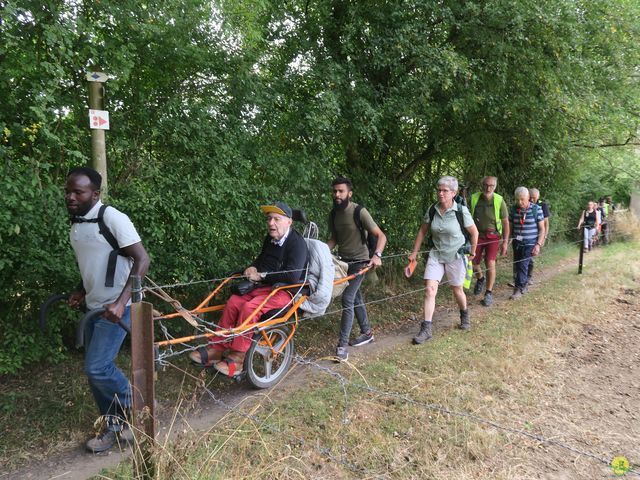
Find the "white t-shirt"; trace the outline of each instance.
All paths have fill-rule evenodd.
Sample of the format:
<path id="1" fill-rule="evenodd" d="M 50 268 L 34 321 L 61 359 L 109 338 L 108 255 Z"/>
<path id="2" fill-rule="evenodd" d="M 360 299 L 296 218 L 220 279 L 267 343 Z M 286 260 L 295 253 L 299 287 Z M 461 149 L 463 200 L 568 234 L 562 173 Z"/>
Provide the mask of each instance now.
<path id="1" fill-rule="evenodd" d="M 99 233 L 98 223 L 73 223 L 70 230 L 70 241 L 75 253 L 86 294 L 85 301 L 89 309 L 101 308 L 106 304 L 112 303 L 117 299 L 128 279 L 133 263 L 132 259 L 118 254 L 113 287 L 105 287 L 105 281 L 109 256 L 113 249 L 103 235 Z M 141 242 L 140 237 L 128 216 L 112 207 L 108 207 L 104 213 L 104 222 L 118 242 L 119 247 L 123 248 Z M 102 202 L 98 201 L 84 218 L 89 219 L 97 218 Z"/>

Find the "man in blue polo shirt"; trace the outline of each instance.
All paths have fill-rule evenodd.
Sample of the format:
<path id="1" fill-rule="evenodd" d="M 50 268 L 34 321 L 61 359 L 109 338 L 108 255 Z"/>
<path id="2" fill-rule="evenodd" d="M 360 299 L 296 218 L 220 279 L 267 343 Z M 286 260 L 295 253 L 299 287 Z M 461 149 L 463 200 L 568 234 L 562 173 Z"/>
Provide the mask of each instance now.
<path id="1" fill-rule="evenodd" d="M 510 297 L 511 301 L 520 298 L 526 291 L 528 280 L 528 271 L 532 256 L 537 256 L 544 241 L 545 228 L 542 209 L 537 205 L 530 202 L 529 189 L 521 186 L 516 189 L 514 194 L 516 203 L 512 208 L 510 213 L 511 231 L 513 240 L 515 283 L 514 291 Z"/>

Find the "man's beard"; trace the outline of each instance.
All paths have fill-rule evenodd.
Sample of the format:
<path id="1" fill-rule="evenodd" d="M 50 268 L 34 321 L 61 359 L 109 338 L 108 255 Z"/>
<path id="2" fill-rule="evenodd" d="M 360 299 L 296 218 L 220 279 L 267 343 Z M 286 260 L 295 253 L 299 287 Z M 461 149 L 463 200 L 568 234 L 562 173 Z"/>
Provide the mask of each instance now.
<path id="1" fill-rule="evenodd" d="M 333 203 L 335 209 L 341 211 L 346 209 L 349 204 L 350 200 L 349 198 L 346 199 L 340 202 L 339 203 L 337 199 L 334 199 Z"/>

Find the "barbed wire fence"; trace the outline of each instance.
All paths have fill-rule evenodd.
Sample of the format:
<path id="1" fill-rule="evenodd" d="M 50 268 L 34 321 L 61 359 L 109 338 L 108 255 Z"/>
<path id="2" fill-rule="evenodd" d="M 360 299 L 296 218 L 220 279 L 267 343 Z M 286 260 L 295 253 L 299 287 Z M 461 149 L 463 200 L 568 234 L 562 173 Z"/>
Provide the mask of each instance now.
<path id="1" fill-rule="evenodd" d="M 294 360 L 297 365 L 314 369 L 337 381 L 344 397 L 342 419 L 343 424 L 348 423 L 348 387 L 383 398 L 392 398 L 417 407 L 451 416 L 462 418 L 491 428 L 563 449 L 606 465 L 610 465 L 611 460 L 599 455 L 577 448 L 566 443 L 512 427 L 506 426 L 471 413 L 451 409 L 446 406 L 418 401 L 405 394 L 381 390 L 364 383 L 351 381 L 335 370 L 316 361 L 296 353 Z M 356 472 L 363 474 L 371 473 L 369 470 L 334 454 L 332 450 L 293 434 L 269 423 L 267 419 L 241 411 L 239 407 L 229 405 L 219 398 L 208 387 L 203 387 L 206 394 L 220 407 L 228 412 L 250 420 L 255 424 L 275 434 L 287 435 L 295 444 L 309 446 L 328 459 Z M 173 363 L 168 359 L 195 350 L 201 346 L 183 345 L 184 349 L 179 351 L 171 351 L 159 358 L 159 365 L 178 369 L 186 375 L 193 376 Z M 417 289 L 363 303 L 365 305 L 386 302 L 423 292 L 426 288 Z M 147 290 L 177 288 L 202 283 L 211 283 L 223 279 L 201 280 L 147 288 Z M 327 316 L 341 313 L 342 309 L 338 308 L 320 315 L 300 318 L 299 322 L 315 321 Z M 387 260 L 395 258 L 406 257 L 407 252 L 383 256 Z M 168 329 L 162 324 L 161 329 L 166 338 L 170 337 Z M 640 476 L 640 472 L 632 468 L 626 473 Z M 502 262 L 501 267 L 515 264 L 515 262 Z M 227 341 L 235 335 L 230 335 L 220 341 Z M 208 327 L 216 327 L 215 323 L 209 322 Z M 583 239 L 570 243 L 581 244 Z M 445 285 L 449 282 L 445 281 L 439 285 Z M 427 249 L 419 253 L 428 253 Z M 343 444 L 342 451 L 346 451 Z M 547 249 L 544 253 L 549 254 Z"/>

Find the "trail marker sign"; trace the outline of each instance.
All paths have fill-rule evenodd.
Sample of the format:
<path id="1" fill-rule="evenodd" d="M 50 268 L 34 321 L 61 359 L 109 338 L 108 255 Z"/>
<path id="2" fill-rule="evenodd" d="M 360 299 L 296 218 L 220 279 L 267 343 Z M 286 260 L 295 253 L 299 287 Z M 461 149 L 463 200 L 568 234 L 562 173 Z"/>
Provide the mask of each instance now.
<path id="1" fill-rule="evenodd" d="M 89 114 L 90 128 L 93 129 L 105 130 L 109 130 L 109 112 L 104 110 L 96 110 L 90 109 Z"/>
<path id="2" fill-rule="evenodd" d="M 102 83 L 106 82 L 109 78 L 109 77 L 106 73 L 100 72 L 87 72 L 86 77 L 87 81 L 92 82 L 98 82 Z"/>

